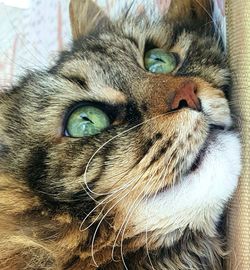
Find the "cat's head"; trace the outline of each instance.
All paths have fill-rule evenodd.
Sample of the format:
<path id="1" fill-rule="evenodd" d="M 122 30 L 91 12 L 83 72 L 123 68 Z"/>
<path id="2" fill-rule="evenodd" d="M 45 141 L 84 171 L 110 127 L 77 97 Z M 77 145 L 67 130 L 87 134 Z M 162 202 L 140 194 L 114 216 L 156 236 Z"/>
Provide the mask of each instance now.
<path id="1" fill-rule="evenodd" d="M 2 173 L 9 174 L 18 181 L 24 181 L 49 209 L 70 213 L 74 217 L 84 220 L 84 228 L 92 223 L 98 224 L 101 219 L 109 222 L 111 228 L 127 238 L 142 234 L 149 232 L 155 241 L 156 236 L 169 234 L 175 238 L 185 227 L 212 232 L 224 205 L 235 189 L 240 168 L 239 141 L 236 134 L 230 130 L 232 122 L 225 92 L 230 83 L 226 57 L 216 36 L 209 31 L 202 32 L 197 26 L 184 21 L 177 23 L 171 18 L 169 23 L 162 19 L 151 22 L 141 14 L 139 18 L 125 16 L 116 22 L 112 22 L 94 5 L 88 1 L 74 1 L 71 7 L 71 16 L 75 40 L 71 50 L 63 52 L 57 64 L 47 71 L 30 73 L 17 86 L 0 96 L 0 169 Z M 85 21 L 89 22 L 86 28 Z"/>

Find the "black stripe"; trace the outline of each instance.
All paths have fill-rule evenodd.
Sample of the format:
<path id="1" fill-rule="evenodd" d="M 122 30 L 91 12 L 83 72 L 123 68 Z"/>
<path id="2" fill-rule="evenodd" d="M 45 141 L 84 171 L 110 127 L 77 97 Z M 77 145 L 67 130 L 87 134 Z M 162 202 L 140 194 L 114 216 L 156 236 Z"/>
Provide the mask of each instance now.
<path id="1" fill-rule="evenodd" d="M 67 269 L 71 268 L 75 265 L 80 261 L 80 257 L 76 255 L 76 256 L 71 257 L 68 261 L 68 262 L 65 263 L 63 267 L 63 269 L 67 270 Z"/>
<path id="2" fill-rule="evenodd" d="M 9 146 L 7 146 L 7 145 L 0 142 L 0 158 L 2 158 L 6 156 L 10 151 Z"/>
<path id="3" fill-rule="evenodd" d="M 39 190 L 38 185 L 39 187 L 39 183 L 44 182 L 41 180 L 46 179 L 47 175 L 47 168 L 46 161 L 48 153 L 48 150 L 44 147 L 40 146 L 38 147 L 33 149 L 30 156 L 27 160 L 26 175 L 26 179 L 27 179 L 30 186 L 31 186 L 32 190 Z"/>
<path id="4" fill-rule="evenodd" d="M 82 88 L 87 89 L 88 87 L 86 80 L 84 78 L 80 78 L 75 76 L 61 76 L 65 79 L 66 79 L 71 82 L 76 84 Z"/>
<path id="5" fill-rule="evenodd" d="M 150 163 L 147 167 L 146 169 L 148 169 L 156 162 L 165 154 L 167 150 L 172 144 L 172 139 L 169 139 L 165 144 L 154 156 L 150 162 Z"/>

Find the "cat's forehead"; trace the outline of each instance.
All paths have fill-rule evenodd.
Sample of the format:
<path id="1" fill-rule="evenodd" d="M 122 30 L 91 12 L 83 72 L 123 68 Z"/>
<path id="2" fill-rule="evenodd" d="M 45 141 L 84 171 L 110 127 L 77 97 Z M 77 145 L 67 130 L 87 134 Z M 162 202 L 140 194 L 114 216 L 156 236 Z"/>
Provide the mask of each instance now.
<path id="1" fill-rule="evenodd" d="M 50 72 L 61 77 L 76 81 L 85 89 L 91 90 L 99 88 L 113 88 L 126 91 L 130 88 L 133 83 L 141 78 L 145 72 L 143 69 L 143 53 L 132 38 L 115 34 L 110 34 L 106 33 L 96 36 L 85 37 L 75 42 L 71 51 L 63 53 L 59 61 L 56 66 L 52 68 Z"/>
<path id="2" fill-rule="evenodd" d="M 171 27 L 163 27 L 163 25 L 150 25 L 147 27 L 126 25 L 122 27 L 117 27 L 109 31 L 99 32 L 98 31 L 75 41 L 70 51 L 63 52 L 57 64 L 51 70 L 51 72 L 65 76 L 75 77 L 91 81 L 99 82 L 104 81 L 105 83 L 118 80 L 122 83 L 126 78 L 128 82 L 133 78 L 134 80 L 140 76 L 145 72 L 144 63 L 144 56 L 148 45 L 160 48 L 167 50 L 174 45 L 172 31 Z M 192 39 L 191 35 L 181 34 L 178 39 L 178 43 L 175 48 L 182 54 L 188 49 Z"/>
<path id="3" fill-rule="evenodd" d="M 173 45 L 174 39 L 173 27 L 162 22 L 158 22 L 154 24 L 144 23 L 136 23 L 133 21 L 123 21 L 116 25 L 111 29 L 107 28 L 100 30 L 97 29 L 88 35 L 74 41 L 71 50 L 68 52 L 64 52 L 61 57 L 56 68 L 64 71 L 65 73 L 67 68 L 75 71 L 77 63 L 79 64 L 84 62 L 87 70 L 90 74 L 89 65 L 93 65 L 92 72 L 99 68 L 107 70 L 108 72 L 111 71 L 119 66 L 124 69 L 131 63 L 143 66 L 143 57 L 148 45 L 156 47 L 163 48 L 167 50 Z M 191 37 L 183 36 L 182 39 L 191 40 Z"/>
<path id="4" fill-rule="evenodd" d="M 144 57 L 148 46 L 157 48 L 161 48 L 166 51 L 170 50 L 178 55 L 180 62 L 180 71 L 182 75 L 200 76 L 209 81 L 220 84 L 221 76 L 220 69 L 224 69 L 224 62 L 222 58 L 220 49 L 214 39 L 207 36 L 199 36 L 197 33 L 180 28 L 175 28 L 170 25 L 159 23 L 154 25 L 146 24 L 140 25 L 123 23 L 123 25 L 104 31 L 97 31 L 74 42 L 71 51 L 62 53 L 60 59 L 55 67 L 51 69 L 52 73 L 80 82 L 85 89 L 93 90 L 93 89 L 110 87 L 129 94 L 133 85 L 139 84 L 149 75 L 144 66 Z"/>

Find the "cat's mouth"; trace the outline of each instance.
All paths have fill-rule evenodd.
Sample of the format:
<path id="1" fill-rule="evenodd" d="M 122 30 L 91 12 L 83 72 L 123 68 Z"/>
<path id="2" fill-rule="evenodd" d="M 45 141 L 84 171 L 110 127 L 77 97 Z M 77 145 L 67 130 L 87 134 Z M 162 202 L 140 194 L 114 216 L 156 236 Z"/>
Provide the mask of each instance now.
<path id="1" fill-rule="evenodd" d="M 230 131 L 234 129 L 235 128 L 227 128 L 226 126 L 218 125 L 211 124 L 210 126 L 209 124 L 209 131 L 208 135 L 203 144 L 203 145 L 198 153 L 194 159 L 193 163 L 190 166 L 186 171 L 183 176 L 187 176 L 197 172 L 203 163 L 204 160 L 206 156 L 212 149 L 211 144 L 216 143 L 218 135 L 225 132 L 226 131 Z M 166 191 L 168 188 L 166 187 L 164 187 L 158 191 L 157 194 L 159 194 Z"/>
<path id="2" fill-rule="evenodd" d="M 209 133 L 202 147 L 196 157 L 194 161 L 186 173 L 187 175 L 194 172 L 198 170 L 202 163 L 206 155 L 210 144 L 216 140 L 217 135 L 223 131 L 225 131 L 227 130 L 225 126 L 219 125 L 215 125 L 211 124 L 209 128 Z"/>

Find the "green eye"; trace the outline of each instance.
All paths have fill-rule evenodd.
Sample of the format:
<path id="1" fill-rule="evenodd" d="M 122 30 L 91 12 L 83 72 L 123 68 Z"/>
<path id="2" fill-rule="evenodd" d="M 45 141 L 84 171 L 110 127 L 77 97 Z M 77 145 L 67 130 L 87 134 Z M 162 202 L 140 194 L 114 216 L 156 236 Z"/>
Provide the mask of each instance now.
<path id="1" fill-rule="evenodd" d="M 90 106 L 81 106 L 83 107 L 79 107 L 72 112 L 67 121 L 66 126 L 65 134 L 68 136 L 73 137 L 79 137 L 92 136 L 102 132 L 104 129 L 110 126 L 110 120 L 106 113 L 105 113 L 100 109 L 96 107 Z"/>
<path id="2" fill-rule="evenodd" d="M 170 73 L 175 69 L 177 65 L 177 61 L 174 53 L 166 52 L 164 50 L 160 49 L 151 49 L 153 50 L 149 50 L 145 55 L 145 60 L 144 58 L 145 64 L 145 68 L 149 71 L 153 73 L 161 73 L 165 74 Z"/>

